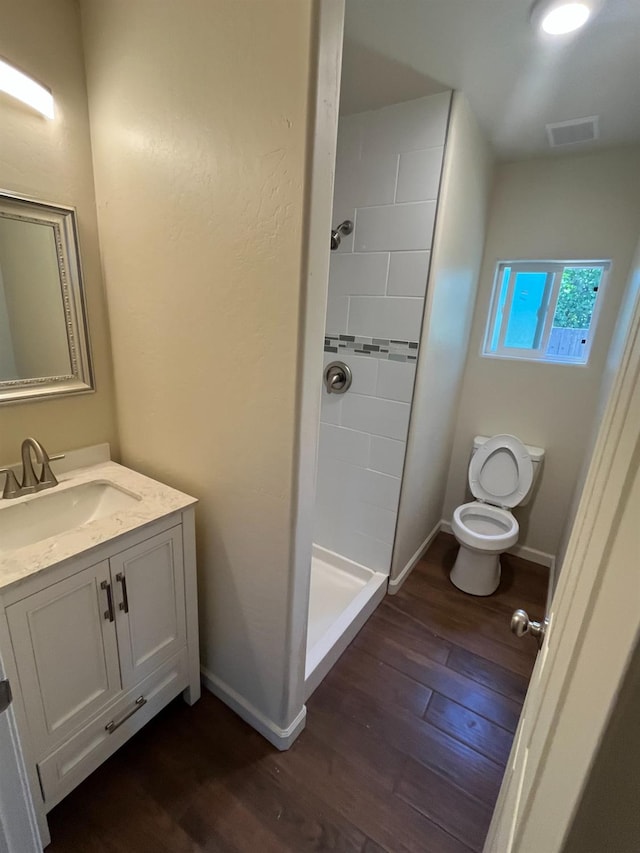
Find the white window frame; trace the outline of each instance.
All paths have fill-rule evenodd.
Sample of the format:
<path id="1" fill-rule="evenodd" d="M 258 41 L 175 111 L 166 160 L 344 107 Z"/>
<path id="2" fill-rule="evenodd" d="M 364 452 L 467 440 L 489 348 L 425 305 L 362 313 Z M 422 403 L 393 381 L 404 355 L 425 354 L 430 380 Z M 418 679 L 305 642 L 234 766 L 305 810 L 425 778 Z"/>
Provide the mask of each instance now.
<path id="1" fill-rule="evenodd" d="M 534 361 L 540 363 L 587 365 L 589 359 L 603 297 L 603 293 L 611 264 L 611 260 L 517 261 L 498 261 L 495 274 L 490 308 L 481 355 L 485 357 L 518 360 Z M 592 315 L 586 343 L 580 356 L 561 356 L 547 355 L 546 351 L 551 333 L 564 270 L 573 267 L 601 267 L 602 274 Z M 522 272 L 543 272 L 548 274 L 543 299 L 544 321 L 536 347 L 520 349 L 504 345 L 514 295 L 516 276 Z M 510 269 L 506 295 L 495 349 L 491 349 L 491 342 L 494 337 L 505 268 Z"/>

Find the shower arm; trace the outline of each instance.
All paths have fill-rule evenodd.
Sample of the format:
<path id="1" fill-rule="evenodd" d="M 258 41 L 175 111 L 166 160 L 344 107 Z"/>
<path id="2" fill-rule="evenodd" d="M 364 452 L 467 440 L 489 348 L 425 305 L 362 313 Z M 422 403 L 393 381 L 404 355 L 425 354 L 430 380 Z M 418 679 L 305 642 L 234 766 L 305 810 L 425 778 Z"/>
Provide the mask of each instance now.
<path id="1" fill-rule="evenodd" d="M 331 235 L 331 250 L 334 251 L 338 248 L 341 242 L 341 237 L 351 234 L 353 230 L 353 221 L 349 220 L 345 220 L 337 226 L 337 228 L 332 230 Z"/>

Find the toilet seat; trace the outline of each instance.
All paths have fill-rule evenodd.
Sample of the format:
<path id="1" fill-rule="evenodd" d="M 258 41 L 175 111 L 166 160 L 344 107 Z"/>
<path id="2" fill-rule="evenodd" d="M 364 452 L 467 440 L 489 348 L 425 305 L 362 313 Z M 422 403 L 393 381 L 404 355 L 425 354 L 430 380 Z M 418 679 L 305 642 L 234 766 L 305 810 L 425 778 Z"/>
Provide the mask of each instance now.
<path id="1" fill-rule="evenodd" d="M 471 549 L 482 552 L 499 553 L 511 547 L 517 542 L 519 533 L 519 526 L 516 518 L 507 510 L 479 501 L 473 501 L 457 507 L 453 514 L 452 525 L 452 531 L 460 543 Z"/>
<path id="2" fill-rule="evenodd" d="M 494 507 L 511 508 L 521 503 L 529 492 L 533 479 L 533 464 L 529 453 L 525 446 L 517 437 L 506 433 L 489 438 L 474 454 L 469 465 L 469 486 L 474 497 L 481 501 Z"/>

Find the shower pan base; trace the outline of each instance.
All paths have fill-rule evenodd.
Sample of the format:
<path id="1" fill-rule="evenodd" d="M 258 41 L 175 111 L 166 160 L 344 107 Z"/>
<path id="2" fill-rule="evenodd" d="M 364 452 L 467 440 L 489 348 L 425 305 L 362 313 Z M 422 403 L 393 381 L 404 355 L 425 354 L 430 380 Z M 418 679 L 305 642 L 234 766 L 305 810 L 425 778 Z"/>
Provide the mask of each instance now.
<path id="1" fill-rule="evenodd" d="M 384 597 L 388 579 L 387 575 L 370 569 L 314 544 L 312 558 L 305 677 L 305 700 L 311 695 Z"/>

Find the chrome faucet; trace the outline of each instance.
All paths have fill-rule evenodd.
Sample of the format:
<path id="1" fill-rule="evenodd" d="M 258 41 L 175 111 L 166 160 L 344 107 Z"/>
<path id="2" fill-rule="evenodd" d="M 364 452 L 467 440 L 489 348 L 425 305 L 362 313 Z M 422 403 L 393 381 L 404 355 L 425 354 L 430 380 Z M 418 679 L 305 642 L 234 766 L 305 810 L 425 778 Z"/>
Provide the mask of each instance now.
<path id="1" fill-rule="evenodd" d="M 50 467 L 50 462 L 64 458 L 64 453 L 50 457 L 40 442 L 32 437 L 28 437 L 22 443 L 21 449 L 22 469 L 22 475 L 20 483 L 11 468 L 0 469 L 0 473 L 4 473 L 6 477 L 2 498 L 11 499 L 56 486 L 58 481 Z M 32 450 L 35 454 L 36 462 L 42 466 L 38 477 L 33 467 Z"/>

